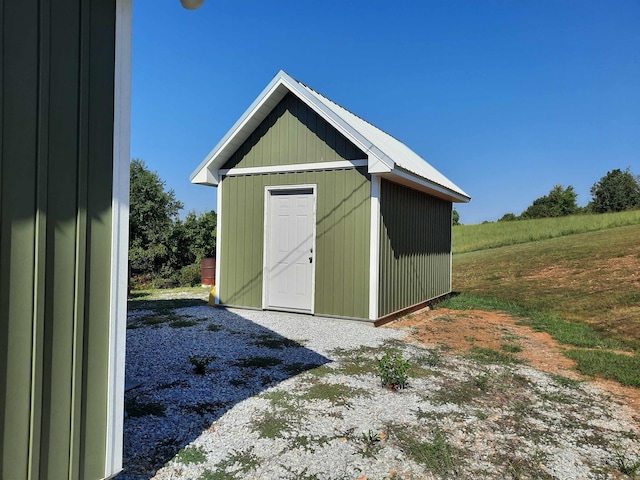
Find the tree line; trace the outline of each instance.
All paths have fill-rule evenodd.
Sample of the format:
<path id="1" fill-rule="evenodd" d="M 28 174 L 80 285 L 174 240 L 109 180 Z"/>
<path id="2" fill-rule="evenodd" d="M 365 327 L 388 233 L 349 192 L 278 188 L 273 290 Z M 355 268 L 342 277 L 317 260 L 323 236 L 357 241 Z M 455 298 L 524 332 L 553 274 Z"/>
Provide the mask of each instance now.
<path id="1" fill-rule="evenodd" d="M 179 214 L 184 207 L 183 203 L 176 199 L 174 190 L 165 191 L 165 184 L 156 172 L 150 171 L 142 159 L 133 159 L 130 164 L 130 216 L 129 261 L 131 272 L 132 284 L 137 287 L 165 287 L 201 284 L 200 262 L 202 258 L 215 256 L 217 215 L 213 210 L 196 216 L 195 211 L 188 212 L 183 220 Z"/>
<path id="2" fill-rule="evenodd" d="M 564 187 L 560 185 L 554 186 L 548 195 L 538 198 L 518 216 L 513 213 L 507 213 L 497 221 L 514 221 L 518 220 L 566 216 L 580 214 L 590 214 L 618 212 L 640 208 L 640 176 L 635 176 L 628 167 L 626 170 L 617 169 L 610 171 L 591 187 L 590 193 L 593 199 L 584 207 L 578 207 L 577 202 L 577 194 L 572 186 Z"/>

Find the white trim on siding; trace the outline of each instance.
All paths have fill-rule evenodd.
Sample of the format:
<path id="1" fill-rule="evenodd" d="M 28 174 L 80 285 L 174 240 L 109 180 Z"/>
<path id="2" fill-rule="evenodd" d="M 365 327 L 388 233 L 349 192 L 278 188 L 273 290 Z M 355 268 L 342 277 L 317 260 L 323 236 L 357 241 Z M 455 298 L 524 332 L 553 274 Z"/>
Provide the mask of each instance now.
<path id="1" fill-rule="evenodd" d="M 240 167 L 228 169 L 223 169 L 219 171 L 220 175 L 229 176 L 235 176 L 257 174 L 284 173 L 318 171 L 327 170 L 350 169 L 361 167 L 366 167 L 369 161 L 365 159 L 363 160 L 351 160 L 327 162 L 323 162 L 296 164 L 253 167 Z"/>
<path id="2" fill-rule="evenodd" d="M 369 274 L 370 278 L 369 287 L 369 319 L 374 321 L 378 319 L 379 292 L 380 258 L 380 177 L 376 175 L 371 175 L 371 190 L 370 209 L 371 213 L 370 232 L 370 251 Z"/>
<path id="3" fill-rule="evenodd" d="M 216 252 L 215 289 L 214 302 L 216 305 L 220 305 L 220 292 L 221 270 L 221 253 L 222 237 L 221 233 L 222 229 L 222 189 L 223 179 L 221 178 L 217 186 L 217 200 L 216 233 Z"/>
<path id="4" fill-rule="evenodd" d="M 116 0 L 115 68 L 114 77 L 114 114 L 112 215 L 110 309 L 110 330 L 108 384 L 108 399 L 105 464 L 105 476 L 110 477 L 122 470 L 125 373 L 128 266 L 129 200 L 131 108 L 131 63 L 132 41 L 132 0 Z"/>

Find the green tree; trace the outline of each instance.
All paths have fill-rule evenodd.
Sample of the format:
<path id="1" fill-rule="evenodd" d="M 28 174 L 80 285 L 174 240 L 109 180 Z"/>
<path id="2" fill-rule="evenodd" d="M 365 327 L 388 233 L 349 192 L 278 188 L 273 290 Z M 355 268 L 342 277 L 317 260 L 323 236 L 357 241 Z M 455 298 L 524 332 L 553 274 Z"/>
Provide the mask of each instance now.
<path id="1" fill-rule="evenodd" d="M 146 274 L 157 275 L 161 273 L 166 266 L 171 254 L 169 241 L 178 218 L 178 212 L 183 208 L 183 204 L 175 198 L 174 190 L 165 191 L 165 184 L 156 173 L 149 170 L 142 159 L 132 159 L 130 166 L 130 222 L 129 259 L 133 274 Z"/>
<path id="2" fill-rule="evenodd" d="M 518 219 L 518 217 L 513 213 L 505 213 L 499 220 L 498 218 L 498 222 L 513 221 L 519 220 Z"/>
<path id="3" fill-rule="evenodd" d="M 577 203 L 577 195 L 572 186 L 568 186 L 565 190 L 562 185 L 555 185 L 548 195 L 538 198 L 522 213 L 521 218 L 530 219 L 535 218 L 558 217 L 576 214 L 579 210 Z"/>
<path id="4" fill-rule="evenodd" d="M 460 225 L 460 216 L 458 211 L 454 209 L 453 208 L 452 219 L 452 224 L 453 226 Z"/>
<path id="5" fill-rule="evenodd" d="M 188 265 L 199 263 L 204 257 L 215 257 L 216 245 L 216 230 L 217 216 L 214 211 L 208 211 L 196 217 L 196 212 L 192 211 L 188 213 L 183 221 L 179 220 L 177 221 L 171 234 L 169 242 L 172 252 L 172 266 L 174 270 L 179 269 Z"/>
<path id="6" fill-rule="evenodd" d="M 629 168 L 624 171 L 617 169 L 610 171 L 591 187 L 592 200 L 590 207 L 594 213 L 617 212 L 631 209 L 640 208 L 640 177 L 634 177 Z"/>

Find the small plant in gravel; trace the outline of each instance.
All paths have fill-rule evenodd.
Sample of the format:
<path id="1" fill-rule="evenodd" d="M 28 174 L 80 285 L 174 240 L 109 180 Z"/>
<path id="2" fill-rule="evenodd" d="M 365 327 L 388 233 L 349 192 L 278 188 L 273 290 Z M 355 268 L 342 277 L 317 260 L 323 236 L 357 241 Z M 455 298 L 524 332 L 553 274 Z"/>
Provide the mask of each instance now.
<path id="1" fill-rule="evenodd" d="M 409 361 L 404 359 L 403 356 L 402 351 L 392 353 L 388 351 L 378 360 L 379 374 L 381 381 L 383 387 L 388 388 L 392 390 L 396 390 L 405 388 L 407 384 L 408 378 L 407 372 L 409 368 Z"/>
<path id="2" fill-rule="evenodd" d="M 212 323 L 207 326 L 207 330 L 211 332 L 215 332 L 219 331 L 223 329 L 223 327 L 217 324 L 213 323 Z"/>
<path id="3" fill-rule="evenodd" d="M 632 459 L 627 453 L 622 451 L 620 447 L 617 447 L 614 452 L 613 459 L 608 463 L 613 467 L 620 472 L 632 478 L 638 478 L 638 474 L 640 471 L 640 459 L 636 458 Z"/>
<path id="4" fill-rule="evenodd" d="M 386 434 L 382 433 L 376 433 L 371 430 L 367 430 L 362 432 L 362 437 L 360 441 L 361 447 L 356 451 L 364 457 L 371 458 L 375 458 L 377 453 L 379 452 L 382 447 L 381 442 L 383 438 L 386 438 Z"/>
<path id="5" fill-rule="evenodd" d="M 218 357 L 212 356 L 196 355 L 192 355 L 189 359 L 190 363 L 194 366 L 194 372 L 199 375 L 203 375 L 206 373 L 206 369 L 209 364 L 214 361 Z"/>

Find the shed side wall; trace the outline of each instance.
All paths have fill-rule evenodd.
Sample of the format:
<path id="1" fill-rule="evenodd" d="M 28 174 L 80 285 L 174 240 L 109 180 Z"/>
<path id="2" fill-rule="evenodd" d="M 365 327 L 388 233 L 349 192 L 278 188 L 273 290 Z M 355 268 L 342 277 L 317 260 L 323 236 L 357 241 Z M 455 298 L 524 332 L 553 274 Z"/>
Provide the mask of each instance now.
<path id="1" fill-rule="evenodd" d="M 0 479 L 100 479 L 113 472 L 105 472 L 107 422 L 111 263 L 114 93 L 115 0 L 0 1 L 0 248 Z"/>
<path id="2" fill-rule="evenodd" d="M 380 196 L 380 269 L 379 292 L 379 317 L 383 316 L 450 292 L 451 282 L 450 259 L 451 261 L 452 207 L 451 203 L 386 180 L 382 180 Z"/>
<path id="3" fill-rule="evenodd" d="M 369 247 L 368 237 L 370 226 L 370 181 L 364 169 L 343 170 L 229 177 L 223 179 L 222 193 L 223 197 L 222 234 L 220 300 L 223 304 L 262 308 L 264 224 L 264 198 L 265 186 L 308 184 L 317 184 L 315 292 L 315 314 L 321 314 L 364 318 L 368 317 Z"/>
<path id="4" fill-rule="evenodd" d="M 366 155 L 292 93 L 288 93 L 224 165 L 222 169 L 280 165 L 366 159 Z"/>

